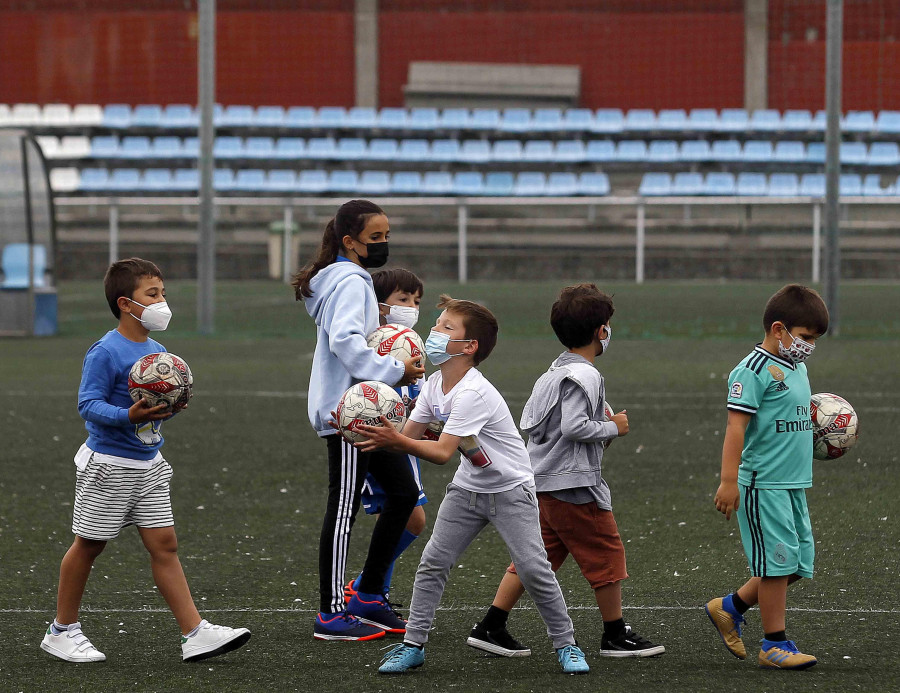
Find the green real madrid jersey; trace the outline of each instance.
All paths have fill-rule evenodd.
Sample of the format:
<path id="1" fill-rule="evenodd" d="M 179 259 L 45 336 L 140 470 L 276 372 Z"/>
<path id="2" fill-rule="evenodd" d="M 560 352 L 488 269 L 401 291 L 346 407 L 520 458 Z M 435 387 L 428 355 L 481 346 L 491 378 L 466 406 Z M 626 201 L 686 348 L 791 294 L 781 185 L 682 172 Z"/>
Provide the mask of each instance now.
<path id="1" fill-rule="evenodd" d="M 746 431 L 738 478 L 739 483 L 762 489 L 806 488 L 812 486 L 812 462 L 813 440 L 810 412 L 810 388 L 805 365 L 792 363 L 770 353 L 757 344 L 755 349 L 734 368 L 729 377 L 727 409 L 752 415 Z"/>

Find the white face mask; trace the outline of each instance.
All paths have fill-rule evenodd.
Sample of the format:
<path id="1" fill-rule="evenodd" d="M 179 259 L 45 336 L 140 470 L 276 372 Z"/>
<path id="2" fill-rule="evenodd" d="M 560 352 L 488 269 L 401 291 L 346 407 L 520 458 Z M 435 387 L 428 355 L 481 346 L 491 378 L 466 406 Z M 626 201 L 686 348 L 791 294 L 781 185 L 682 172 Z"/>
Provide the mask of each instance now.
<path id="1" fill-rule="evenodd" d="M 785 348 L 780 339 L 778 345 L 779 356 L 796 364 L 806 361 L 812 354 L 815 348 L 815 344 L 807 342 L 799 337 L 794 337 L 787 332 L 792 341 L 791 345 Z"/>
<path id="2" fill-rule="evenodd" d="M 138 302 L 131 299 L 126 299 L 144 308 L 143 315 L 139 318 L 132 313 L 132 317 L 138 320 L 145 327 L 151 331 L 165 331 L 172 317 L 172 312 L 165 301 L 144 306 Z"/>
<path id="3" fill-rule="evenodd" d="M 413 330 L 418 320 L 419 314 L 419 308 L 412 306 L 392 305 L 380 304 L 389 308 L 389 313 L 385 316 L 388 323 L 398 324 Z"/>
<path id="4" fill-rule="evenodd" d="M 611 339 L 611 328 L 607 325 L 603 327 L 605 327 L 606 333 L 606 337 L 601 339 L 600 339 L 603 349 L 602 354 L 606 354 L 608 350 Z"/>

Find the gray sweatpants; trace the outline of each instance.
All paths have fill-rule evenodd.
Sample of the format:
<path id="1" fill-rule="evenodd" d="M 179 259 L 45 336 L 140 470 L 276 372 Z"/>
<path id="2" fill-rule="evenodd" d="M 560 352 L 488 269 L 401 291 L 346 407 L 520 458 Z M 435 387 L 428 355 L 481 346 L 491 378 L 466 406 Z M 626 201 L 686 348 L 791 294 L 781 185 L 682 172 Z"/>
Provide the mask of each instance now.
<path id="1" fill-rule="evenodd" d="M 561 590 L 547 558 L 541 535 L 538 507 L 533 488 L 521 485 L 503 493 L 476 493 L 465 490 L 450 483 L 439 509 L 431 538 L 424 549 L 415 579 L 405 640 L 420 645 L 425 644 L 450 571 L 464 551 L 488 523 L 493 524 L 506 545 L 519 577 L 535 603 L 555 649 L 575 644 L 573 627 Z"/>

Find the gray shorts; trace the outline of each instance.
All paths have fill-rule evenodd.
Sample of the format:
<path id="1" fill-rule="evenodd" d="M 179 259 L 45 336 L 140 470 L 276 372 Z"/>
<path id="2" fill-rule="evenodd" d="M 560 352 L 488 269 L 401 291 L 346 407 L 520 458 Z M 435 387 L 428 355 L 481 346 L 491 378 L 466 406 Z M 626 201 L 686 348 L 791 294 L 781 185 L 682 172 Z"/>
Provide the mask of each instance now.
<path id="1" fill-rule="evenodd" d="M 166 460 L 161 460 L 148 470 L 126 468 L 105 463 L 97 463 L 93 454 L 83 470 L 78 470 L 76 476 L 76 488 L 72 528 L 73 533 L 86 539 L 106 541 L 117 537 L 122 528 L 131 525 L 143 528 L 159 528 L 175 525 L 171 506 L 169 482 L 174 472 Z"/>

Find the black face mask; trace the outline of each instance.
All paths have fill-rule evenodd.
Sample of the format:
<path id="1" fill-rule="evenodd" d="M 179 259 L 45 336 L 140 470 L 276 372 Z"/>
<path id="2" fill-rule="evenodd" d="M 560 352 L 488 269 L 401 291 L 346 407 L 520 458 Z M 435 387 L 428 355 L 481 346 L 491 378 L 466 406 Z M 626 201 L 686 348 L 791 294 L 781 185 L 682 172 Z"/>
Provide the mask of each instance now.
<path id="1" fill-rule="evenodd" d="M 367 249 L 367 256 L 363 257 L 358 255 L 358 258 L 362 267 L 367 269 L 372 268 L 377 268 L 382 266 L 387 262 L 389 254 L 388 242 L 369 243 L 365 244 Z"/>

